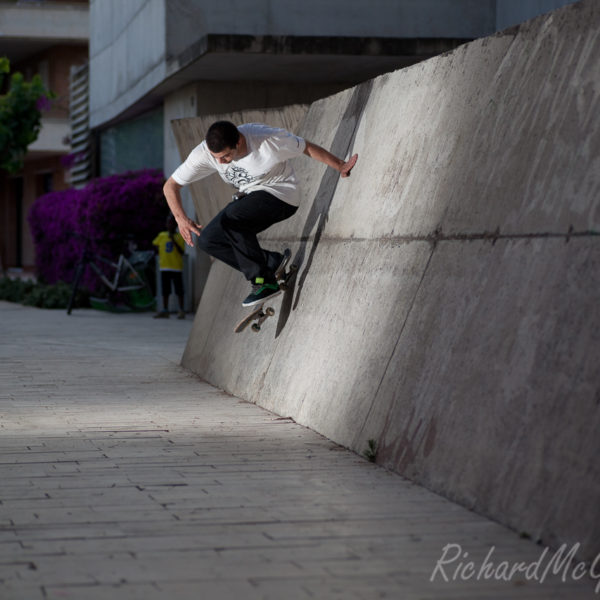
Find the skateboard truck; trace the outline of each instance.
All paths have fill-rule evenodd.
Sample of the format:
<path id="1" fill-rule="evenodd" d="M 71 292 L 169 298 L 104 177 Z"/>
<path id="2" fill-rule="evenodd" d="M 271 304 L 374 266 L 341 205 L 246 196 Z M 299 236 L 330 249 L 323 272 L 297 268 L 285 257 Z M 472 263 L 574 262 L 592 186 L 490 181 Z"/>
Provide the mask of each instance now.
<path id="1" fill-rule="evenodd" d="M 252 324 L 251 329 L 255 332 L 260 332 L 262 323 L 269 317 L 274 316 L 276 311 L 273 307 L 268 307 L 264 308 L 264 302 L 238 323 L 233 332 L 238 333 L 244 330 L 253 321 L 257 321 Z"/>
<path id="2" fill-rule="evenodd" d="M 289 285 L 290 281 L 297 271 L 299 265 L 293 264 L 289 266 L 289 270 L 285 273 L 283 278 L 279 282 L 279 286 L 280 290 L 285 291 L 289 290 Z"/>
<path id="3" fill-rule="evenodd" d="M 262 323 L 270 316 L 274 316 L 276 311 L 273 307 L 268 307 L 259 313 L 258 318 L 256 322 L 252 324 L 251 329 L 255 332 L 259 332 L 261 328 Z"/>

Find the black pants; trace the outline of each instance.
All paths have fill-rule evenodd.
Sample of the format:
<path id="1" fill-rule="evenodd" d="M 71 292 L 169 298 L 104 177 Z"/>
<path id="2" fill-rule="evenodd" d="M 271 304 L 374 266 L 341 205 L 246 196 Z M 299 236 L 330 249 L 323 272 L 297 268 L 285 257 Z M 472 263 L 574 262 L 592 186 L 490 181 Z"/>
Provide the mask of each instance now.
<path id="1" fill-rule="evenodd" d="M 161 270 L 161 284 L 163 297 L 168 297 L 170 294 L 173 286 L 175 290 L 175 294 L 179 297 L 182 297 L 184 293 L 183 286 L 183 276 L 181 271 L 169 271 Z"/>
<path id="2" fill-rule="evenodd" d="M 198 240 L 198 246 L 210 255 L 241 271 L 248 280 L 253 280 L 257 277 L 263 277 L 267 281 L 271 280 L 283 257 L 280 253 L 263 250 L 258 243 L 257 234 L 274 224 L 290 217 L 297 211 L 297 207 L 287 204 L 266 191 L 255 191 L 233 201 L 217 214 L 210 223 L 203 228 Z"/>

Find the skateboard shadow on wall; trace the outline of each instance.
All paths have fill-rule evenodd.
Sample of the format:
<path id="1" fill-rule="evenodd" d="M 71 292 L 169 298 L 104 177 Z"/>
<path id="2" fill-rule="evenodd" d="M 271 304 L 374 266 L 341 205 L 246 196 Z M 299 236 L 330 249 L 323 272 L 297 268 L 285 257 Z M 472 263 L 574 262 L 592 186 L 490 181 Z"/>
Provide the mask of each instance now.
<path id="1" fill-rule="evenodd" d="M 340 176 L 338 172 L 329 167 L 325 172 L 303 228 L 300 238 L 300 246 L 293 260 L 301 272 L 292 282 L 282 301 L 276 334 L 276 338 L 284 328 L 291 311 L 296 309 L 299 303 L 304 284 L 311 268 L 315 253 L 320 242 L 328 217 L 330 208 Z M 360 119 L 373 87 L 373 81 L 368 81 L 355 88 L 337 129 L 334 139 L 329 149 L 333 154 L 339 157 L 347 158 L 353 146 Z M 312 245 L 307 257 L 307 247 L 310 241 L 310 234 L 317 225 Z"/>

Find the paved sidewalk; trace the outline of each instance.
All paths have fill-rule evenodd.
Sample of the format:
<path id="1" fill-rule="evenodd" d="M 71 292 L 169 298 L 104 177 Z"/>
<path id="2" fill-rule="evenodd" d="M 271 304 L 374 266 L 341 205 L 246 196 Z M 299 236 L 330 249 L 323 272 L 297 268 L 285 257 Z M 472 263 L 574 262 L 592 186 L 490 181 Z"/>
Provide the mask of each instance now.
<path id="1" fill-rule="evenodd" d="M 178 366 L 192 321 L 154 320 L 148 315 L 114 315 L 78 309 L 69 317 L 64 312 L 38 310 L 0 301 L 0 599 L 23 600 L 71 598 L 88 600 L 317 599 L 503 599 L 596 598 L 593 581 L 549 574 L 543 584 L 516 573 L 509 582 L 498 578 L 506 571 L 500 562 L 530 564 L 541 560 L 544 548 L 374 465 L 309 430 L 209 386 Z M 430 579 L 447 543 L 447 564 L 440 566 L 432 583 Z M 537 570 L 540 579 L 548 560 Z"/>

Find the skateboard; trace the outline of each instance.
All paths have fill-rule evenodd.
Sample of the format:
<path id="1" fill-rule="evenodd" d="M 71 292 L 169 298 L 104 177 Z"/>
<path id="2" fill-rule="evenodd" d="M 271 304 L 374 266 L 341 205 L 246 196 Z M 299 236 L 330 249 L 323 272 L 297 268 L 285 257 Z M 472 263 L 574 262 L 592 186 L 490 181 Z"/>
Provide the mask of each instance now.
<path id="1" fill-rule="evenodd" d="M 253 332 L 259 332 L 262 324 L 269 316 L 275 315 L 275 309 L 272 307 L 268 307 L 264 308 L 264 302 L 256 307 L 252 312 L 241 320 L 237 325 L 234 330 L 235 333 L 241 333 L 252 321 L 256 321 L 251 328 Z"/>
<path id="2" fill-rule="evenodd" d="M 262 323 L 269 317 L 274 316 L 276 312 L 274 308 L 270 306 L 265 308 L 265 302 L 263 302 L 256 306 L 253 311 L 241 320 L 236 326 L 234 330 L 235 333 L 240 333 L 252 323 L 251 329 L 255 332 L 260 332 Z M 280 290 L 285 291 L 289 289 L 291 280 L 298 270 L 298 266 L 296 264 L 292 264 L 287 272 L 283 272 L 278 281 Z"/>

